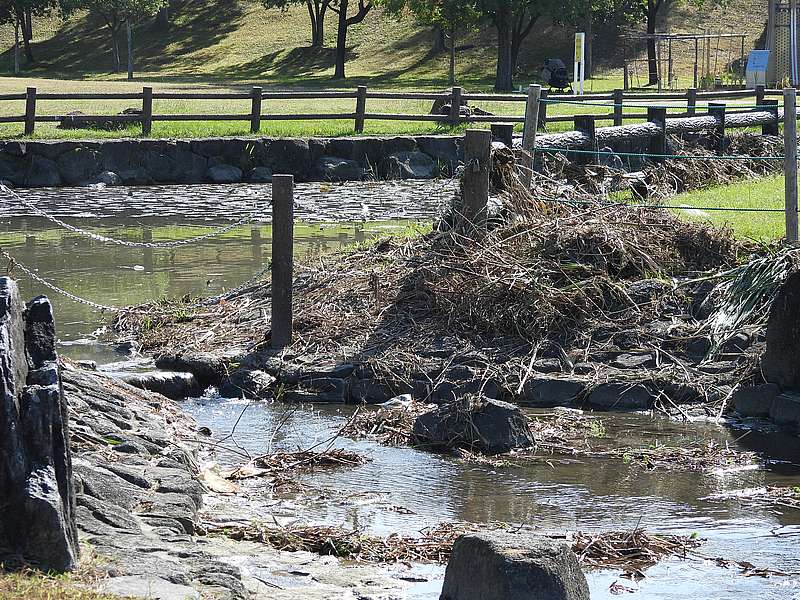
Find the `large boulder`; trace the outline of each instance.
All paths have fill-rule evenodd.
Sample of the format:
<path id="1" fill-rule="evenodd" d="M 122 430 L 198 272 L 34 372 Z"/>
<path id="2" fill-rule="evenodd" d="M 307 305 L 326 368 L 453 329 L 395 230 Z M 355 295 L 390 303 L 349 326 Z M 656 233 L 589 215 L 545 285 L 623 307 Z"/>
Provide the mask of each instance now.
<path id="1" fill-rule="evenodd" d="M 390 179 L 432 179 L 438 175 L 438 165 L 430 156 L 422 152 L 414 151 L 408 151 L 404 152 L 400 152 L 389 155 L 387 159 L 387 177 Z"/>
<path id="2" fill-rule="evenodd" d="M 313 179 L 319 179 L 325 181 L 357 181 L 363 179 L 365 175 L 365 169 L 358 161 L 329 156 L 321 156 L 316 163 L 312 175 Z"/>
<path id="3" fill-rule="evenodd" d="M 518 408 L 510 404 L 477 396 L 465 396 L 418 417 L 413 428 L 414 444 L 440 450 L 462 448 L 487 454 L 497 454 L 507 452 L 513 449 L 531 447 L 536 443 L 526 418 Z"/>
<path id="4" fill-rule="evenodd" d="M 604 383 L 595 387 L 589 395 L 586 402 L 593 407 L 601 410 L 636 411 L 642 411 L 650 409 L 654 401 L 655 397 L 647 386 L 640 384 L 618 383 Z"/>
<path id="5" fill-rule="evenodd" d="M 3 276 L 0 280 L 0 384 L 2 388 L 0 418 L 0 492 L 3 509 L 0 513 L 0 552 L 8 557 L 20 558 L 46 570 L 67 571 L 75 568 L 79 555 L 67 404 L 63 394 L 55 347 L 55 328 L 51 305 L 45 297 L 36 298 L 27 307 L 22 303 L 15 281 Z"/>
<path id="6" fill-rule="evenodd" d="M 221 164 L 210 167 L 206 173 L 206 177 L 210 182 L 218 184 L 228 184 L 241 182 L 243 177 L 243 173 L 241 169 L 231 165 Z"/>
<path id="7" fill-rule="evenodd" d="M 29 187 L 59 187 L 62 183 L 62 179 L 58 167 L 54 161 L 40 156 L 33 156 L 25 179 L 25 184 Z M 18 179 L 15 183 L 19 183 Z"/>
<path id="8" fill-rule="evenodd" d="M 492 532 L 464 535 L 457 539 L 453 547 L 453 552 L 446 569 L 445 579 L 440 600 L 588 600 L 590 596 L 587 581 L 580 568 L 576 557 L 567 544 L 537 536 Z"/>
<path id="9" fill-rule="evenodd" d="M 130 372 L 119 373 L 119 378 L 129 384 L 137 388 L 158 393 L 171 399 L 176 400 L 202 395 L 203 390 L 192 373 L 186 372 L 160 371 L 138 373 Z"/>
<path id="10" fill-rule="evenodd" d="M 85 148 L 76 148 L 66 152 L 59 157 L 57 161 L 58 169 L 61 177 L 66 184 L 71 185 L 81 185 L 94 179 L 103 169 L 100 154 L 94 150 Z"/>
<path id="11" fill-rule="evenodd" d="M 186 353 L 166 354 L 157 358 L 155 362 L 157 368 L 168 371 L 187 372 L 193 374 L 199 386 L 204 389 L 212 385 L 216 385 L 222 380 L 226 373 L 226 365 L 222 358 L 212 353 L 196 352 L 184 352 Z"/>
<path id="12" fill-rule="evenodd" d="M 767 328 L 766 349 L 761 362 L 761 370 L 767 382 L 774 383 L 784 389 L 800 390 L 800 270 L 790 275 L 781 287 L 772 305 Z"/>

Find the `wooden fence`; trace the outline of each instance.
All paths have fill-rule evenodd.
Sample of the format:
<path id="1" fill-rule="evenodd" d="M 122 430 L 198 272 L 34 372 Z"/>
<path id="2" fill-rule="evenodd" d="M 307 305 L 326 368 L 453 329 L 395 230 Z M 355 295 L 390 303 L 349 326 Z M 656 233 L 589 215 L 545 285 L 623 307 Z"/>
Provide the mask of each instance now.
<path id="1" fill-rule="evenodd" d="M 24 123 L 24 135 L 33 135 L 37 123 L 60 123 L 68 120 L 75 124 L 117 123 L 121 124 L 140 123 L 144 135 L 151 135 L 153 122 L 208 121 L 249 121 L 251 134 L 260 133 L 263 121 L 286 121 L 353 120 L 355 133 L 363 133 L 366 120 L 431 122 L 454 126 L 471 123 L 524 123 L 530 111 L 531 94 L 468 94 L 457 86 L 446 92 L 403 92 L 371 91 L 364 85 L 353 91 L 265 91 L 260 87 L 254 87 L 248 92 L 156 92 L 150 87 L 144 87 L 141 93 L 38 93 L 36 87 L 29 87 L 24 94 L 0 94 L 0 102 L 25 100 L 25 113 L 18 116 L 0 116 L 0 123 Z M 763 107 L 769 98 L 783 95 L 781 90 L 758 89 L 706 92 L 691 89 L 684 93 L 635 93 L 618 90 L 608 93 L 583 95 L 549 94 L 543 89 L 539 100 L 538 129 L 546 129 L 549 123 L 574 122 L 582 127 L 586 122 L 609 121 L 618 126 L 629 120 L 642 120 L 647 116 L 640 112 L 626 112 L 626 108 L 644 108 L 644 103 L 670 102 L 680 112 L 668 114 L 674 118 L 704 114 L 698 103 L 717 101 L 754 99 L 754 107 Z M 37 115 L 37 106 L 46 101 L 88 101 L 92 100 L 138 101 L 141 105 L 141 114 L 95 115 Z M 251 108 L 248 114 L 153 114 L 153 100 L 250 100 Z M 262 103 L 266 100 L 328 100 L 353 99 L 353 112 L 283 113 L 264 112 Z M 450 107 L 447 114 L 415 114 L 368 112 L 368 100 L 403 100 L 440 101 Z M 461 102 L 503 102 L 520 104 L 520 115 L 460 114 Z M 572 115 L 548 115 L 548 108 L 560 103 L 579 108 L 607 102 L 609 111 L 592 114 Z"/>

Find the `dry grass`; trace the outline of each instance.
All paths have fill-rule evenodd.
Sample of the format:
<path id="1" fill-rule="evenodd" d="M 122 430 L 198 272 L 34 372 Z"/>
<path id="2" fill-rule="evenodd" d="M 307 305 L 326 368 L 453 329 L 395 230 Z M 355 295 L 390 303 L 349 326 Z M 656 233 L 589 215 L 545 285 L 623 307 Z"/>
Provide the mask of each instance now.
<path id="1" fill-rule="evenodd" d="M 98 593 L 88 589 L 89 581 L 81 581 L 82 577 L 78 576 L 52 576 L 29 570 L 24 570 L 19 572 L 5 573 L 0 573 L 0 599 L 5 600 L 125 600 L 118 596 Z"/>

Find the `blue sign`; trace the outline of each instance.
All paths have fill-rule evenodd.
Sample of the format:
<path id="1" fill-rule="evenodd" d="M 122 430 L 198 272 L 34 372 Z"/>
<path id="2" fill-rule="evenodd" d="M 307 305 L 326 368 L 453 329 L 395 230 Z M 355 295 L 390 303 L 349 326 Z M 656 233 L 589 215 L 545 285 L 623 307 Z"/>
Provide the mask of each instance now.
<path id="1" fill-rule="evenodd" d="M 766 72 L 768 68 L 770 52 L 769 50 L 755 50 L 750 52 L 747 68 L 747 72 Z"/>

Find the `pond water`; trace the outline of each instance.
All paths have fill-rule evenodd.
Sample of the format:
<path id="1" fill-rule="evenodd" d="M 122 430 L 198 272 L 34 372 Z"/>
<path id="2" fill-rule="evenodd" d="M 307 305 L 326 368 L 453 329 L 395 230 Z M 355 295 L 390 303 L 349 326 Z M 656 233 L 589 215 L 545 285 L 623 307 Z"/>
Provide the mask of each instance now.
<path id="1" fill-rule="evenodd" d="M 247 483 L 250 501 L 241 507 L 243 514 L 289 519 L 299 508 L 304 521 L 359 527 L 377 533 L 413 533 L 442 521 L 513 522 L 551 530 L 645 529 L 700 536 L 709 540 L 700 550 L 709 557 L 748 561 L 760 567 L 800 572 L 800 513 L 751 507 L 737 502 L 713 502 L 702 499 L 715 493 L 760 485 L 800 485 L 800 438 L 783 435 L 770 436 L 704 423 L 683 424 L 641 415 L 605 415 L 604 426 L 612 443 L 641 446 L 659 442 L 677 443 L 711 439 L 766 452 L 775 460 L 765 469 L 712 472 L 648 471 L 613 459 L 554 459 L 523 467 L 490 468 L 408 449 L 386 448 L 370 442 L 337 439 L 334 444 L 367 454 L 372 461 L 356 468 L 307 476 L 305 500 L 272 497 L 255 481 Z M 189 238 L 238 220 L 256 205 L 265 206 L 256 222 L 203 242 L 170 249 L 145 250 L 105 244 L 68 232 L 12 200 L 0 202 L 0 245 L 16 259 L 54 284 L 99 303 L 119 306 L 188 293 L 214 295 L 241 284 L 263 267 L 270 255 L 269 186 L 239 186 L 32 190 L 19 193 L 40 208 L 75 225 L 119 239 L 160 241 Z M 302 256 L 331 251 L 386 231 L 429 222 L 440 209 L 445 183 L 378 183 L 362 186 L 297 185 L 297 253 Z M 212 396 L 185 402 L 186 410 L 218 437 L 229 434 L 239 419 L 232 440 L 254 455 L 278 448 L 305 448 L 327 441 L 351 413 L 348 407 L 288 407 L 227 401 Z M 708 561 L 671 559 L 649 570 L 647 578 L 638 584 L 620 578 L 617 570 L 589 574 L 593 598 L 611 598 L 609 587 L 615 580 L 638 591 L 638 597 L 672 599 L 800 599 L 800 577 L 748 578 Z M 123 359 L 96 339 L 109 316 L 52 294 L 63 354 L 108 363 Z M 443 568 L 425 568 L 429 580 L 410 587 L 409 598 L 438 599 Z M 24 298 L 48 291 L 19 275 Z M 241 460 L 224 452 L 215 458 L 221 462 Z"/>

